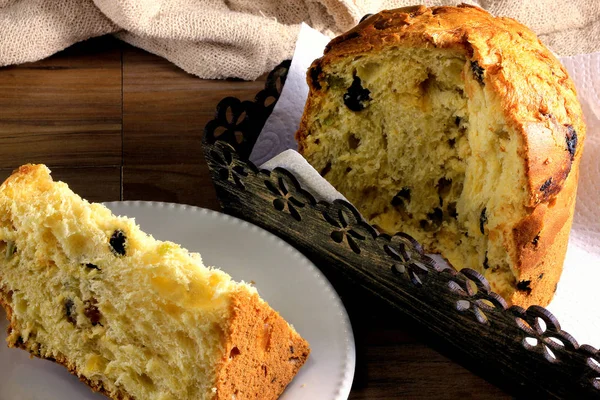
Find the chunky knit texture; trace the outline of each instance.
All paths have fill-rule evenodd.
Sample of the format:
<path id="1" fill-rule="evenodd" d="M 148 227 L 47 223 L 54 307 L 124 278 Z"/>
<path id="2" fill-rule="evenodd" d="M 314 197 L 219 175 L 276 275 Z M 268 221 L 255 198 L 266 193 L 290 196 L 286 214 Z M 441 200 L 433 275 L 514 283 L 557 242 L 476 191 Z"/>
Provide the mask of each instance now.
<path id="1" fill-rule="evenodd" d="M 205 0 L 201 2 L 186 0 L 149 1 L 145 0 L 72 0 L 56 1 L 34 0 L 0 0 L 0 66 L 39 60 L 65 48 L 76 42 L 104 34 L 118 32 L 117 37 L 129 43 L 166 58 L 188 72 L 204 78 L 237 77 L 247 79 L 254 79 L 292 55 L 300 23 L 305 22 L 317 30 L 330 35 L 339 34 L 355 25 L 363 15 L 384 9 L 413 5 L 412 0 L 229 0 Z M 595 0 L 582 0 L 563 2 L 547 0 L 516 1 L 512 0 L 424 0 L 427 6 L 454 5 L 464 2 L 480 6 L 497 15 L 513 17 L 529 25 L 557 54 L 566 55 L 596 51 L 600 48 L 600 3 Z"/>

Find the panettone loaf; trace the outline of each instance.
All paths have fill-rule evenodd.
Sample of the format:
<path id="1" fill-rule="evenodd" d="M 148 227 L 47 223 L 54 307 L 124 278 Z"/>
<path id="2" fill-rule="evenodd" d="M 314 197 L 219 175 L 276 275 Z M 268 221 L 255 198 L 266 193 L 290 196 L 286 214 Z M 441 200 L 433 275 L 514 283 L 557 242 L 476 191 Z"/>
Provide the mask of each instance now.
<path id="1" fill-rule="evenodd" d="M 225 272 L 204 266 L 198 254 L 190 253 L 174 243 L 159 241 L 142 232 L 132 219 L 114 216 L 104 205 L 87 203 L 75 194 L 64 183 L 52 181 L 46 166 L 26 165 L 15 172 L 0 187 L 0 302 L 4 307 L 10 320 L 8 346 L 24 348 L 33 355 L 58 362 L 94 389 L 114 399 L 162 400 L 203 399 L 276 399 L 305 362 L 309 353 L 308 345 L 285 320 L 264 302 L 252 286 L 235 282 Z"/>
<path id="2" fill-rule="evenodd" d="M 312 165 L 359 209 L 366 219 L 387 233 L 406 232 L 422 243 L 427 252 L 440 253 L 456 268 L 473 268 L 486 276 L 492 287 L 510 303 L 523 306 L 548 304 L 560 278 L 574 208 L 579 164 L 586 130 L 573 84 L 563 66 L 529 29 L 509 18 L 497 18 L 476 7 L 462 5 L 458 7 L 416 7 L 380 12 L 329 43 L 323 57 L 313 63 L 307 75 L 310 91 L 297 136 L 300 151 Z"/>

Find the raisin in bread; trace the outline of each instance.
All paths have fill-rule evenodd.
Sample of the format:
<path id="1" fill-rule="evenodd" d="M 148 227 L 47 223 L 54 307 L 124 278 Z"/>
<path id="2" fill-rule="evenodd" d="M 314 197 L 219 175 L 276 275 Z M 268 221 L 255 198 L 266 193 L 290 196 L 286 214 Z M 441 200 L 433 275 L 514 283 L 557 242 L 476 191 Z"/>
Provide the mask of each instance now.
<path id="1" fill-rule="evenodd" d="M 492 287 L 510 303 L 525 306 L 532 304 L 546 305 L 551 300 L 560 277 L 574 209 L 578 173 L 585 128 L 575 89 L 563 66 L 529 29 L 509 18 L 497 18 L 476 7 L 462 5 L 458 7 L 415 7 L 381 12 L 370 17 L 350 31 L 330 41 L 323 57 L 313 63 L 307 75 L 310 91 L 297 136 L 300 152 L 328 181 L 357 206 L 367 220 L 389 233 L 404 231 L 422 243 L 427 251 L 441 254 L 457 268 L 471 267 L 486 276 Z"/>
<path id="2" fill-rule="evenodd" d="M 25 165 L 18 170 L 0 186 L 0 235 L 2 255 L 0 259 L 0 302 L 4 307 L 10 322 L 8 344 L 28 351 L 33 355 L 61 363 L 92 388 L 114 399 L 164 400 L 199 399 L 277 399 L 310 354 L 308 345 L 285 320 L 264 302 L 252 286 L 235 282 L 225 272 L 204 266 L 198 254 L 190 253 L 174 243 L 158 241 L 141 231 L 131 219 L 114 216 L 105 206 L 89 203 L 70 191 L 66 184 L 52 180 L 46 167 L 38 165 Z"/>

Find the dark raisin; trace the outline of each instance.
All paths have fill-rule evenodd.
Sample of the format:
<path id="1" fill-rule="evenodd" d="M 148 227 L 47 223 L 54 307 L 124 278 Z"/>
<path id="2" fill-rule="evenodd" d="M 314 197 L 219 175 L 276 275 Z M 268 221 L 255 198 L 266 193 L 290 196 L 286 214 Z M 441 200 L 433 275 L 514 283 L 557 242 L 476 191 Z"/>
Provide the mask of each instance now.
<path id="1" fill-rule="evenodd" d="M 315 89 L 319 90 L 322 88 L 320 83 L 319 81 L 319 77 L 322 72 L 321 64 L 317 64 L 315 67 L 311 68 L 310 72 L 310 76 L 312 84 Z"/>
<path id="2" fill-rule="evenodd" d="M 126 251 L 127 243 L 126 244 L 127 239 L 123 231 L 117 229 L 113 233 L 109 241 L 111 249 L 114 254 L 121 256 L 125 255 Z"/>
<path id="3" fill-rule="evenodd" d="M 540 188 L 540 191 L 544 192 L 548 190 L 552 183 L 552 178 L 548 178 L 550 179 L 546 180 Z"/>
<path id="4" fill-rule="evenodd" d="M 360 78 L 357 76 L 355 76 L 352 84 L 347 90 L 343 97 L 344 104 L 351 110 L 357 112 L 363 110 L 365 107 L 365 103 L 370 100 L 370 91 L 367 89 L 362 87 Z"/>
<path id="5" fill-rule="evenodd" d="M 66 299 L 64 303 L 65 309 L 65 314 L 67 318 L 68 321 L 73 324 L 76 324 L 76 310 L 74 302 L 70 299 Z"/>
<path id="6" fill-rule="evenodd" d="M 101 270 L 97 265 L 90 263 L 86 263 L 85 266 L 90 269 L 95 269 L 99 271 L 101 271 Z"/>
<path id="7" fill-rule="evenodd" d="M 480 230 L 483 235 L 485 233 L 484 228 L 485 223 L 487 223 L 488 218 L 486 212 L 487 211 L 485 207 L 484 207 L 480 215 Z"/>
<path id="8" fill-rule="evenodd" d="M 462 120 L 459 116 L 455 116 L 455 118 L 454 122 L 457 127 L 461 127 L 460 126 Z"/>
<path id="9" fill-rule="evenodd" d="M 88 300 L 85 302 L 86 308 L 85 306 L 84 312 L 85 316 L 89 319 L 92 325 L 95 326 L 99 324 L 101 318 L 101 314 L 97 306 L 97 300 L 95 299 L 90 299 L 92 300 Z"/>
<path id="10" fill-rule="evenodd" d="M 483 268 L 485 269 L 489 269 L 489 266 L 488 255 L 486 251 L 484 260 L 483 264 Z"/>
<path id="11" fill-rule="evenodd" d="M 578 138 L 575 130 L 572 125 L 567 125 L 567 130 L 566 139 L 567 149 L 572 159 L 574 158 L 576 150 Z"/>
<path id="12" fill-rule="evenodd" d="M 540 238 L 540 234 L 537 234 L 532 241 L 533 246 L 537 247 L 538 245 L 539 240 Z"/>
<path id="13" fill-rule="evenodd" d="M 519 281 L 517 285 L 517 290 L 526 292 L 528 296 L 530 294 L 532 290 L 530 286 L 531 282 L 530 280 L 526 280 L 522 281 Z"/>
<path id="14" fill-rule="evenodd" d="M 484 69 L 479 65 L 477 61 L 472 61 L 471 64 L 471 69 L 475 78 L 480 84 L 484 85 L 484 80 L 483 82 L 484 76 Z"/>
<path id="15" fill-rule="evenodd" d="M 348 144 L 350 149 L 353 150 L 357 149 L 360 144 L 360 139 L 353 134 L 350 134 L 348 138 Z"/>
<path id="16" fill-rule="evenodd" d="M 544 274 L 545 273 L 541 273 L 538 277 L 538 280 L 541 280 L 543 278 Z"/>
<path id="17" fill-rule="evenodd" d="M 457 140 L 453 138 L 448 140 L 448 145 L 452 148 L 454 148 L 456 141 Z"/>
<path id="18" fill-rule="evenodd" d="M 351 167 L 347 167 L 345 171 L 347 173 L 351 172 L 352 170 L 352 168 Z"/>
<path id="19" fill-rule="evenodd" d="M 331 162 L 328 162 L 325 167 L 321 170 L 320 175 L 324 177 L 329 171 L 330 173 L 331 167 Z"/>
<path id="20" fill-rule="evenodd" d="M 360 22 L 362 22 L 368 18 L 374 14 L 372 14 L 368 13 L 370 14 L 365 14 L 360 20 Z"/>

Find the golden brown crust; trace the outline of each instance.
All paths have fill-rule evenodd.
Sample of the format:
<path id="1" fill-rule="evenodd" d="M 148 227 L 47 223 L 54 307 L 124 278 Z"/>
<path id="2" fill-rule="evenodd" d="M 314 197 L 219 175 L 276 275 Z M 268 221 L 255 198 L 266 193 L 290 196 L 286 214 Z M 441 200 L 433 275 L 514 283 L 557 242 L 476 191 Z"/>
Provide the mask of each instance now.
<path id="1" fill-rule="evenodd" d="M 534 304 L 546 305 L 552 297 L 562 268 L 574 206 L 579 163 L 585 136 L 585 126 L 573 83 L 562 65 L 528 28 L 509 18 L 496 18 L 480 8 L 464 4 L 457 7 L 430 7 L 419 6 L 383 11 L 370 17 L 351 30 L 332 40 L 326 48 L 324 56 L 313 63 L 307 75 L 310 90 L 303 117 L 296 135 L 300 153 L 304 151 L 309 130 L 308 116 L 324 95 L 319 82 L 328 66 L 343 58 L 364 53 L 376 53 L 394 46 L 436 48 L 449 48 L 463 53 L 467 60 L 483 68 L 483 84 L 495 93 L 501 102 L 507 124 L 522 136 L 524 145 L 522 151 L 528 187 L 527 215 L 513 230 L 513 242 L 504 244 L 510 250 L 521 281 L 532 279 L 542 265 L 546 271 L 540 280 L 532 280 L 529 285 L 537 285 L 538 294 L 532 297 L 526 289 L 517 292 L 510 301 L 523 306 Z M 533 247 L 531 242 L 539 233 L 541 237 Z"/>
<path id="2" fill-rule="evenodd" d="M 259 398 L 264 400 L 277 399 L 307 359 L 310 352 L 308 343 L 295 332 L 290 329 L 286 321 L 255 294 L 240 289 L 232 300 L 232 317 L 227 335 L 226 353 L 217 376 L 217 399 L 229 400 L 234 398 L 238 400 Z"/>

